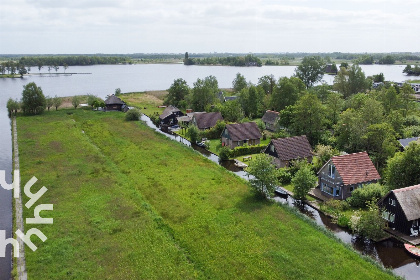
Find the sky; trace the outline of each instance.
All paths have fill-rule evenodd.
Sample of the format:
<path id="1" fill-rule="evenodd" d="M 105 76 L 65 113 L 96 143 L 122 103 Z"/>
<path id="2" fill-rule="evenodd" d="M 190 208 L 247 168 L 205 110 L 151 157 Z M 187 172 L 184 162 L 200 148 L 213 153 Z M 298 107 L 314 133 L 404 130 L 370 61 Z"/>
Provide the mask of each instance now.
<path id="1" fill-rule="evenodd" d="M 214 0 L 208 1 L 194 0 L 39 0 L 0 0 L 0 54 L 87 54 L 102 53 L 117 54 L 140 53 L 198 53 L 223 52 L 246 53 L 321 52 L 420 52 L 420 0 L 279 0 L 275 1 L 253 0 Z"/>

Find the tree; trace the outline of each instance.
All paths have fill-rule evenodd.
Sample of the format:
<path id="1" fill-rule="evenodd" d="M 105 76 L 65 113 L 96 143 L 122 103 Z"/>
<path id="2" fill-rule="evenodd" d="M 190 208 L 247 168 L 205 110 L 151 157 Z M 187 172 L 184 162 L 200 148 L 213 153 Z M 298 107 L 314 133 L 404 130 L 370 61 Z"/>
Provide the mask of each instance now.
<path id="1" fill-rule="evenodd" d="M 397 136 L 392 126 L 388 123 L 382 123 L 378 124 L 374 124 L 370 125 L 367 129 L 367 133 L 362 137 L 365 142 L 366 148 L 373 161 L 378 169 L 382 168 L 385 164 L 387 159 L 393 156 L 397 150 L 398 145 Z"/>
<path id="2" fill-rule="evenodd" d="M 41 88 L 37 86 L 34 82 L 31 82 L 24 86 L 24 89 L 22 93 L 22 109 L 25 114 L 40 114 L 45 110 L 46 102 L 45 97 L 43 93 Z"/>
<path id="3" fill-rule="evenodd" d="M 374 75 L 373 76 L 373 82 L 378 82 L 376 83 L 383 82 L 381 83 L 385 82 L 385 78 L 383 73 L 381 72 L 380 74 Z"/>
<path id="4" fill-rule="evenodd" d="M 276 80 L 273 75 L 266 75 L 264 76 L 259 78 L 258 81 L 257 86 L 261 87 L 264 91 L 265 94 L 272 94 L 274 90 L 276 84 Z"/>
<path id="5" fill-rule="evenodd" d="M 258 88 L 253 85 L 252 85 L 248 88 L 243 88 L 239 96 L 239 102 L 241 105 L 245 115 L 246 116 L 250 118 L 255 118 L 255 117 L 260 115 L 262 110 L 263 102 L 263 93 L 258 90 L 260 88 Z"/>
<path id="6" fill-rule="evenodd" d="M 298 66 L 295 71 L 295 76 L 301 79 L 304 83 L 307 89 L 308 88 L 312 87 L 314 83 L 320 82 L 324 74 L 325 64 L 325 63 L 321 57 L 319 56 L 311 56 L 309 57 L 304 57 L 302 61 L 301 65 Z"/>
<path id="7" fill-rule="evenodd" d="M 189 127 L 187 131 L 186 136 L 189 137 L 190 141 L 190 142 L 196 144 L 199 139 L 199 134 L 200 132 L 197 126 L 192 125 L 192 126 Z"/>
<path id="8" fill-rule="evenodd" d="M 189 86 L 188 86 L 186 81 L 181 78 L 175 80 L 174 81 L 168 90 L 168 94 L 164 102 L 165 105 L 172 105 L 176 107 L 183 107 L 179 105 L 186 102 L 184 102 L 185 97 L 189 94 L 190 90 Z"/>
<path id="9" fill-rule="evenodd" d="M 305 85 L 300 78 L 292 77 L 288 78 L 284 77 L 279 79 L 271 98 L 271 105 L 274 110 L 278 111 L 282 110 L 288 106 L 294 105 L 299 98 L 301 94 L 305 91 Z"/>
<path id="10" fill-rule="evenodd" d="M 61 98 L 56 95 L 53 99 L 53 105 L 56 109 L 57 112 L 59 106 L 61 106 L 62 102 L 62 98 Z"/>
<path id="11" fill-rule="evenodd" d="M 395 189 L 402 188 L 418 184 L 420 184 L 420 174 L 419 170 L 420 162 L 420 143 L 417 141 L 410 143 L 408 147 L 402 152 L 397 152 L 393 157 L 389 159 L 387 163 L 387 167 L 385 170 L 385 181 L 390 189 Z"/>
<path id="12" fill-rule="evenodd" d="M 75 109 L 80 105 L 80 97 L 78 96 L 73 96 L 72 101 L 72 105 L 73 105 Z"/>
<path id="13" fill-rule="evenodd" d="M 23 76 L 23 75 L 28 73 L 28 71 L 23 64 L 22 64 L 18 66 L 18 74 L 19 72 L 21 79 Z"/>
<path id="14" fill-rule="evenodd" d="M 192 106 L 195 111 L 204 111 L 207 106 L 212 104 L 216 101 L 218 90 L 219 92 L 217 79 L 213 76 L 209 76 L 204 79 L 198 79 L 194 84 L 192 92 L 191 100 Z"/>
<path id="15" fill-rule="evenodd" d="M 127 121 L 138 121 L 141 115 L 140 109 L 134 108 L 132 109 L 131 109 L 126 112 L 125 119 Z"/>
<path id="16" fill-rule="evenodd" d="M 278 180 L 276 174 L 276 167 L 272 164 L 272 160 L 270 156 L 266 154 L 257 154 L 246 169 L 248 173 L 254 176 L 254 178 L 250 179 L 249 182 L 252 189 L 254 190 L 255 194 L 263 198 L 268 198 L 272 196 L 274 192 L 275 188 L 278 183 Z"/>
<path id="17" fill-rule="evenodd" d="M 315 168 L 318 170 L 328 161 L 331 157 L 336 156 L 340 154 L 339 151 L 331 146 L 327 145 L 317 144 L 314 151 L 314 156 L 315 156 L 317 160 L 316 161 L 317 163 Z"/>
<path id="18" fill-rule="evenodd" d="M 11 116 L 14 111 L 16 116 L 16 113 L 20 106 L 18 101 L 16 100 L 11 99 L 13 98 L 9 98 L 7 102 L 7 106 L 6 104 L 8 111 Z"/>
<path id="19" fill-rule="evenodd" d="M 115 95 L 117 96 L 121 94 L 121 90 L 122 89 L 118 88 L 116 89 L 115 90 Z"/>
<path id="20" fill-rule="evenodd" d="M 87 103 L 88 105 L 92 107 L 92 109 L 94 108 L 95 104 L 97 104 L 98 97 L 94 95 L 88 94 Z"/>
<path id="21" fill-rule="evenodd" d="M 50 107 L 54 106 L 53 105 L 53 99 L 51 97 L 47 96 L 46 99 L 46 106 L 49 112 Z"/>
<path id="22" fill-rule="evenodd" d="M 369 81 L 366 77 L 360 66 L 354 63 L 349 69 L 342 67 L 341 68 L 334 80 L 334 88 L 338 91 L 343 94 L 345 98 L 347 98 L 354 94 L 361 92 L 365 92 L 370 86 Z"/>
<path id="23" fill-rule="evenodd" d="M 382 238 L 384 235 L 383 229 L 385 228 L 385 221 L 382 217 L 378 206 L 377 206 L 375 201 L 368 202 L 368 211 L 360 212 L 362 211 L 357 211 L 352 216 L 350 220 L 350 226 L 353 232 L 362 236 L 376 240 Z"/>
<path id="24" fill-rule="evenodd" d="M 316 95 L 309 93 L 302 96 L 296 103 L 293 118 L 293 128 L 295 132 L 299 135 L 306 134 L 310 143 L 313 145 L 319 141 L 322 130 L 326 121 L 325 112 L 325 108 L 319 100 Z"/>
<path id="25" fill-rule="evenodd" d="M 65 63 L 63 64 L 64 72 L 68 69 L 68 66 L 69 68 L 68 64 Z"/>
<path id="26" fill-rule="evenodd" d="M 235 92 L 239 92 L 243 89 L 247 87 L 247 83 L 245 77 L 239 73 L 237 73 L 235 78 L 232 83 L 232 86 Z"/>
<path id="27" fill-rule="evenodd" d="M 334 125 L 337 123 L 340 113 L 341 113 L 344 106 L 344 101 L 341 94 L 336 92 L 332 92 L 328 94 L 326 104 L 327 113 L 326 115 L 329 121 Z"/>
<path id="28" fill-rule="evenodd" d="M 403 112 L 403 116 L 406 117 L 409 111 L 413 110 L 415 107 L 415 102 L 414 94 L 415 92 L 413 88 L 408 83 L 404 83 L 400 90 L 399 96 L 401 107 Z"/>
<path id="29" fill-rule="evenodd" d="M 291 181 L 293 185 L 294 198 L 300 200 L 306 200 L 306 196 L 310 189 L 314 187 L 317 181 L 317 178 L 311 169 L 308 163 L 307 165 L 302 166 L 295 174 Z"/>
<path id="30" fill-rule="evenodd" d="M 229 101 L 224 103 L 221 107 L 221 112 L 225 121 L 230 122 L 237 122 L 243 118 L 244 114 L 241 105 L 237 102 L 239 101 L 233 100 L 235 101 Z"/>

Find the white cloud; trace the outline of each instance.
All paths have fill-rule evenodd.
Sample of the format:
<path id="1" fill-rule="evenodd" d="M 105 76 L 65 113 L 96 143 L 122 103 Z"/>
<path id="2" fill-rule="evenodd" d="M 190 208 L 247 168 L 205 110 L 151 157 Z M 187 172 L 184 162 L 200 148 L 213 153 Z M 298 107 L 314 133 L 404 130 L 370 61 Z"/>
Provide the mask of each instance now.
<path id="1" fill-rule="evenodd" d="M 415 51 L 420 42 L 420 38 L 411 35 L 418 33 L 419 19 L 415 1 L 380 0 L 314 1 L 303 0 L 297 1 L 260 1 L 218 0 L 210 1 L 160 0 L 154 1 L 116 0 L 0 0 L 0 35 L 7 44 L 0 43 L 0 53 L 29 53 L 46 52 L 50 53 L 139 52 L 189 52 L 230 51 L 242 52 L 323 51 Z"/>

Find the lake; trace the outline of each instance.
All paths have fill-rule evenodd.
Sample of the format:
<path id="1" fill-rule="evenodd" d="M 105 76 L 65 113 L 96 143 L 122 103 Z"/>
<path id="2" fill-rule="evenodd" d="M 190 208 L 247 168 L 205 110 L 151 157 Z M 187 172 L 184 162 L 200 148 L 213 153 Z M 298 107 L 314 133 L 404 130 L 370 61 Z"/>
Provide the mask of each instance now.
<path id="1" fill-rule="evenodd" d="M 2 132 L 0 136 L 0 170 L 6 170 L 6 181 L 11 184 L 12 178 L 12 151 L 10 121 L 7 114 L 6 103 L 9 98 L 20 99 L 24 84 L 34 82 L 42 88 L 44 95 L 61 97 L 77 95 L 92 94 L 103 98 L 110 94 L 114 93 L 116 88 L 120 88 L 122 92 L 128 92 L 152 90 L 163 90 L 168 89 L 175 79 L 182 78 L 192 87 L 197 78 L 204 78 L 211 75 L 216 76 L 220 88 L 230 88 L 237 73 L 241 73 L 249 81 L 256 84 L 261 76 L 273 74 L 276 79 L 284 76 L 289 77 L 294 74 L 295 66 L 236 67 L 224 66 L 185 66 L 181 64 L 140 64 L 136 65 L 114 65 L 72 66 L 65 71 L 70 73 L 92 73 L 90 74 L 64 75 L 49 74 L 26 76 L 24 78 L 0 79 L 0 127 Z M 400 249 L 398 257 L 401 262 L 387 260 L 388 254 L 381 258 L 385 265 L 393 267 L 395 272 L 399 275 L 404 275 L 409 279 L 415 279 L 420 273 L 418 262 L 402 254 Z M 361 65 L 363 70 L 367 76 L 376 74 L 383 73 L 386 80 L 401 82 L 411 78 L 401 73 L 405 66 L 399 65 Z M 11 237 L 12 224 L 11 191 L 0 190 L 0 230 L 6 230 L 7 237 Z M 7 258 L 0 258 L 0 280 L 9 279 L 11 264 L 10 252 L 11 246 L 8 246 Z M 322 80 L 329 84 L 333 83 L 334 76 L 325 75 Z M 33 67 L 31 73 L 38 73 L 37 69 Z M 387 245 L 392 252 L 394 245 Z M 380 255 L 380 251 L 374 253 Z"/>

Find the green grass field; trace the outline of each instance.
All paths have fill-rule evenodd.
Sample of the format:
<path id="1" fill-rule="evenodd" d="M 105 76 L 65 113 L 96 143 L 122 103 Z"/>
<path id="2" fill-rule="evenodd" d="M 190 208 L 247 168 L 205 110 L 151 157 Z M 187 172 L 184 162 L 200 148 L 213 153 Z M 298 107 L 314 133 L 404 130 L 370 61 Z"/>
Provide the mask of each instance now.
<path id="1" fill-rule="evenodd" d="M 29 279 L 393 279 L 393 277 L 331 237 L 287 207 L 255 199 L 245 182 L 192 150 L 153 131 L 140 122 L 125 122 L 121 112 L 96 112 L 78 109 L 46 112 L 42 116 L 18 117 L 18 133 L 22 184 L 35 175 L 39 180 L 34 186 L 46 186 L 48 190 L 37 203 L 54 203 L 54 210 L 41 212 L 41 217 L 54 217 L 54 225 L 36 225 L 48 238 L 44 243 L 33 237 L 38 250 L 34 252 L 26 248 L 26 262 Z M 24 217 L 33 217 L 33 208 L 24 210 Z"/>

